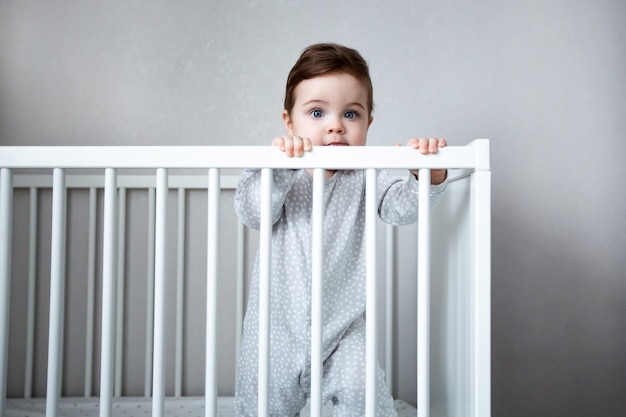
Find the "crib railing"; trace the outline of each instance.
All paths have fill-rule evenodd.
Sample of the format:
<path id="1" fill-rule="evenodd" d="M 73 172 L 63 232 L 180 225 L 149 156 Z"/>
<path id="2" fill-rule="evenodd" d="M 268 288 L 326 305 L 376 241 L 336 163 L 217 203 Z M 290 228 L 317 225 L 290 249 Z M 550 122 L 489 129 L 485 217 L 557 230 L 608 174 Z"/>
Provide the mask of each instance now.
<path id="1" fill-rule="evenodd" d="M 376 285 L 376 169 L 420 168 L 420 218 L 418 226 L 418 264 L 417 387 L 418 417 L 429 416 L 430 312 L 430 212 L 428 199 L 430 188 L 430 170 L 438 168 L 465 169 L 471 177 L 472 207 L 472 338 L 471 367 L 472 384 L 471 415 L 477 417 L 490 416 L 490 186 L 489 143 L 485 140 L 478 140 L 465 147 L 447 147 L 435 155 L 423 156 L 410 149 L 399 147 L 317 148 L 302 158 L 288 158 L 271 147 L 0 147 L 0 388 L 0 410 L 4 410 L 6 393 L 11 266 L 14 171 L 24 169 L 53 169 L 53 206 L 50 293 L 50 333 L 48 345 L 47 413 L 54 415 L 60 395 L 63 329 L 67 169 L 105 169 L 104 208 L 102 326 L 100 410 L 102 416 L 110 415 L 114 393 L 115 345 L 118 208 L 119 169 L 156 169 L 154 268 L 154 306 L 152 376 L 153 416 L 163 416 L 165 389 L 165 334 L 167 223 L 167 197 L 171 169 L 207 169 L 208 210 L 206 348 L 205 394 L 207 416 L 216 416 L 217 380 L 217 356 L 215 340 L 217 333 L 217 300 L 220 175 L 221 169 L 242 168 L 262 168 L 262 220 L 259 245 L 261 253 L 259 355 L 259 416 L 269 415 L 269 271 L 271 224 L 269 213 L 271 190 L 271 170 L 281 168 L 310 168 L 314 170 L 313 221 L 313 268 L 312 309 L 312 382 L 311 415 L 321 416 L 321 387 L 322 367 L 321 348 L 322 240 L 324 169 L 366 169 L 367 306 L 368 316 L 375 316 L 378 307 L 374 289 Z M 367 320 L 366 380 L 367 416 L 374 416 L 376 407 L 374 376 L 378 353 L 376 320 Z"/>

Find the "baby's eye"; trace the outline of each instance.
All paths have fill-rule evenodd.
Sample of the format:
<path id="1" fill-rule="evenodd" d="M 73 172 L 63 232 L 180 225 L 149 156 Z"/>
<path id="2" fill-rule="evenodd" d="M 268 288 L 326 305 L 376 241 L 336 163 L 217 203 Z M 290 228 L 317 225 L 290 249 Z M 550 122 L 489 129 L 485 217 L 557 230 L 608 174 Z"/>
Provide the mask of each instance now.
<path id="1" fill-rule="evenodd" d="M 311 111 L 310 114 L 313 118 L 319 118 L 323 117 L 324 114 L 322 110 L 318 109 L 315 109 Z"/>
<path id="2" fill-rule="evenodd" d="M 358 117 L 358 113 L 355 111 L 348 111 L 344 113 L 344 117 L 351 120 L 351 119 L 355 119 Z"/>

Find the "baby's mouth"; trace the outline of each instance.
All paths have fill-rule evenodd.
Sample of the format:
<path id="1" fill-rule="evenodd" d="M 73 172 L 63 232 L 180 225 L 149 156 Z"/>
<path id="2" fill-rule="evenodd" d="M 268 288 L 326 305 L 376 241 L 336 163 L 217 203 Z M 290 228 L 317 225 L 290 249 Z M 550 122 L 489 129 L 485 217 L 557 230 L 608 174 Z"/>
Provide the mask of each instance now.
<path id="1" fill-rule="evenodd" d="M 335 142 L 337 143 L 331 143 L 325 146 L 347 146 L 347 144 L 343 143 Z"/>

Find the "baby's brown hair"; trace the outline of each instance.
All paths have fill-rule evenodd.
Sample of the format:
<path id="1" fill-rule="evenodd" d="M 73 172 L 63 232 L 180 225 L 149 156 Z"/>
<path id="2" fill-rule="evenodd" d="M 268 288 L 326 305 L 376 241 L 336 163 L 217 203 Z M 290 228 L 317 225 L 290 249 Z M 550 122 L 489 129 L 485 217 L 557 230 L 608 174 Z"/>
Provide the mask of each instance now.
<path id="1" fill-rule="evenodd" d="M 287 78 L 286 89 L 284 104 L 284 108 L 289 114 L 295 103 L 295 89 L 300 82 L 319 76 L 331 73 L 346 73 L 351 75 L 361 82 L 367 91 L 368 103 L 368 112 L 371 116 L 373 109 L 373 88 L 367 63 L 358 51 L 338 44 L 330 43 L 321 43 L 309 46 L 302 53 L 300 57 L 291 70 Z"/>

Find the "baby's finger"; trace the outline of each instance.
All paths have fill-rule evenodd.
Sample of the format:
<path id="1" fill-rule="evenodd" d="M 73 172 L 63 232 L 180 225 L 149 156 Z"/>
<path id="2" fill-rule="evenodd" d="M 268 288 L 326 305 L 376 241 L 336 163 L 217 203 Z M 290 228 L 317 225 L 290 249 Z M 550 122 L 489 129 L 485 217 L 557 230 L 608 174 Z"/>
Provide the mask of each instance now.
<path id="1" fill-rule="evenodd" d="M 285 152 L 287 156 L 292 157 L 296 154 L 297 142 L 294 137 L 290 136 L 286 136 L 285 139 Z"/>
<path id="2" fill-rule="evenodd" d="M 408 146 L 419 151 L 420 153 L 424 154 L 428 153 L 428 139 L 423 137 L 415 138 L 416 137 L 409 139 L 407 142 L 407 146 Z"/>
<path id="3" fill-rule="evenodd" d="M 296 156 L 300 156 L 303 154 L 304 148 L 305 147 L 303 138 L 302 138 L 298 136 L 294 136 L 292 137 L 293 149 L 293 153 L 292 155 Z"/>
<path id="4" fill-rule="evenodd" d="M 272 140 L 271 145 L 276 147 L 280 149 L 278 150 L 284 151 L 284 138 L 281 136 L 277 136 Z"/>
<path id="5" fill-rule="evenodd" d="M 441 138 L 431 137 L 430 139 L 429 137 L 429 142 L 428 149 L 429 153 L 433 154 L 437 153 L 438 149 L 447 146 L 447 143 L 445 139 Z"/>
<path id="6" fill-rule="evenodd" d="M 292 136 L 293 144 L 293 151 L 295 156 L 302 156 L 304 152 L 312 151 L 312 144 L 311 139 L 297 136 Z"/>
<path id="7" fill-rule="evenodd" d="M 416 138 L 410 138 L 407 142 L 407 146 L 412 148 L 414 149 L 418 149 L 419 147 L 419 140 Z"/>
<path id="8" fill-rule="evenodd" d="M 428 153 L 429 153 L 433 154 L 437 152 L 438 147 L 439 139 L 435 137 L 430 137 L 428 140 Z"/>
<path id="9" fill-rule="evenodd" d="M 292 137 L 290 136 L 282 136 L 275 139 L 279 145 L 279 149 L 284 152 L 287 156 L 292 157 L 294 154 L 294 142 Z"/>
<path id="10" fill-rule="evenodd" d="M 428 154 L 429 152 L 429 138 L 421 137 L 417 139 L 419 143 L 418 148 L 421 154 Z"/>
<path id="11" fill-rule="evenodd" d="M 310 139 L 308 138 L 303 138 L 303 145 L 304 151 L 311 151 L 312 149 L 312 143 Z"/>

